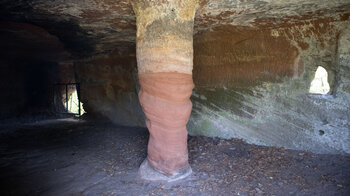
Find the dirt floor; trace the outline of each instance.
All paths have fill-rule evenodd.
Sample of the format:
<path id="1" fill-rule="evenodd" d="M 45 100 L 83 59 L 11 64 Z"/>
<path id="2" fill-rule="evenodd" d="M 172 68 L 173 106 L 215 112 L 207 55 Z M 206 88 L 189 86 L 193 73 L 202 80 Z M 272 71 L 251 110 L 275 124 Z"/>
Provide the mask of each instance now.
<path id="1" fill-rule="evenodd" d="M 166 183 L 157 183 L 144 181 L 138 178 L 137 172 L 139 166 L 146 156 L 148 133 L 146 128 L 113 126 L 109 124 L 96 124 L 70 119 L 44 121 L 30 124 L 0 124 L 0 195 L 166 195 L 350 195 L 350 155 L 319 155 L 301 151 L 295 151 L 279 148 L 265 147 L 250 145 L 240 140 L 225 140 L 216 138 L 194 137 L 189 137 L 189 147 L 190 163 L 194 172 L 190 177 L 180 182 Z"/>

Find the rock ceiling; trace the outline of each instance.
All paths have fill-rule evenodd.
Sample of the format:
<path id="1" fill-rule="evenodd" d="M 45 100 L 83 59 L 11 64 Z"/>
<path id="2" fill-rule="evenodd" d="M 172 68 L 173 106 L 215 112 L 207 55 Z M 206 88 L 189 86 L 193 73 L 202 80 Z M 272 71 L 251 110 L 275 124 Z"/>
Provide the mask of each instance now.
<path id="1" fill-rule="evenodd" d="M 29 23 L 41 27 L 59 38 L 71 52 L 79 55 L 95 53 L 101 53 L 114 50 L 118 48 L 128 47 L 135 44 L 135 36 L 136 30 L 134 13 L 128 0 L 14 0 L 0 0 L 0 16 L 1 21 L 12 22 Z M 243 26 L 257 28 L 273 28 L 319 18 L 330 18 L 337 20 L 349 16 L 350 12 L 350 0 L 208 0 L 204 1 L 204 4 L 197 12 L 195 20 L 195 32 L 206 31 L 222 25 Z"/>

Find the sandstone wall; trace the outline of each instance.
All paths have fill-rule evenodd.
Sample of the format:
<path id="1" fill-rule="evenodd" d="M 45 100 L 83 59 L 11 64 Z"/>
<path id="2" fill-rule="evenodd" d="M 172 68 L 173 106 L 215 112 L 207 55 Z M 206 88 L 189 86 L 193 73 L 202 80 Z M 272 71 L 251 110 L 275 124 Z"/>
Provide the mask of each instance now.
<path id="1" fill-rule="evenodd" d="M 109 54 L 95 56 L 90 59 L 83 60 L 75 63 L 77 79 L 81 84 L 81 99 L 84 109 L 89 116 L 106 118 L 117 124 L 132 126 L 144 126 L 144 115 L 142 112 L 137 95 L 138 89 L 137 68 L 136 63 L 135 48 L 127 48 L 121 51 L 115 51 Z"/>
<path id="2" fill-rule="evenodd" d="M 0 89 L 1 93 L 0 104 L 1 109 L 0 112 L 0 119 L 10 117 L 15 115 L 11 113 L 16 113 L 17 115 L 24 106 L 25 104 L 25 94 L 23 77 L 19 77 L 17 78 L 12 76 L 19 76 L 19 74 L 15 71 L 17 70 L 12 67 L 12 65 L 7 62 L 1 61 L 0 64 Z M 8 76 L 10 75 L 11 77 Z"/>
<path id="3" fill-rule="evenodd" d="M 218 28 L 210 32 L 195 35 L 194 48 L 195 53 L 194 66 L 194 76 L 196 87 L 192 97 L 193 105 L 192 117 L 188 126 L 191 134 L 197 135 L 216 136 L 226 138 L 241 138 L 250 143 L 265 145 L 278 146 L 294 149 L 304 149 L 320 153 L 350 153 L 350 132 L 349 49 L 349 22 L 332 22 L 320 20 L 301 24 L 294 26 L 262 30 L 231 28 L 226 27 Z M 323 66 L 328 71 L 331 90 L 330 95 L 323 96 L 308 94 L 309 87 L 318 66 Z"/>
<path id="4" fill-rule="evenodd" d="M 4 119 L 16 117 L 52 114 L 54 110 L 53 99 L 53 83 L 65 81 L 75 76 L 68 74 L 67 67 L 58 63 L 68 58 L 69 53 L 65 51 L 63 45 L 58 38 L 52 35 L 42 28 L 37 26 L 25 23 L 7 22 L 0 22 L 0 43 L 0 78 L 0 119 Z"/>
<path id="5" fill-rule="evenodd" d="M 309 22 L 302 22 L 293 26 L 283 25 L 277 28 L 268 27 L 260 29 L 245 27 L 222 26 L 209 31 L 197 33 L 194 37 L 194 68 L 193 73 L 195 88 L 192 95 L 193 109 L 188 128 L 190 134 L 229 138 L 241 138 L 250 143 L 273 146 L 282 146 L 287 148 L 308 150 L 320 153 L 350 153 L 350 124 L 349 79 L 350 75 L 349 66 L 349 22 L 346 18 L 341 21 L 325 19 Z M 144 115 L 137 100 L 138 84 L 136 65 L 135 49 L 131 47 L 123 50 L 112 52 L 107 55 L 98 55 L 75 64 L 78 78 L 82 85 L 81 90 L 82 102 L 87 113 L 92 115 L 101 114 L 118 124 L 136 126 L 144 126 Z M 329 95 L 321 96 L 309 94 L 310 85 L 318 66 L 324 67 L 328 72 L 328 78 L 331 88 Z"/>
<path id="6" fill-rule="evenodd" d="M 11 63 L 7 62 L 0 62 L 0 90 L 1 94 L 0 101 L 0 119 L 4 119 L 16 117 L 21 117 L 43 115 L 54 115 L 55 106 L 53 100 L 53 85 L 59 77 L 60 66 L 54 62 L 37 61 L 24 63 L 22 62 Z"/>

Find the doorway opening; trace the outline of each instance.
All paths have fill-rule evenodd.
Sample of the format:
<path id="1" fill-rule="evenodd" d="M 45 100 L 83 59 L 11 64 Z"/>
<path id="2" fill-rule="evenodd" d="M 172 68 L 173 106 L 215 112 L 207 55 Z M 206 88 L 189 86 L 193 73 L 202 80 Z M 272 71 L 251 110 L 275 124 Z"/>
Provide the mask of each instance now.
<path id="1" fill-rule="evenodd" d="M 79 116 L 85 113 L 86 113 L 83 107 L 83 103 L 81 103 L 80 98 L 80 84 L 78 83 L 58 83 L 54 85 L 54 88 L 55 92 L 60 92 L 59 95 L 59 101 L 63 106 L 63 110 L 56 110 L 56 112 L 61 113 L 67 113 L 71 114 L 80 115 Z M 56 98 L 54 101 L 56 102 Z"/>

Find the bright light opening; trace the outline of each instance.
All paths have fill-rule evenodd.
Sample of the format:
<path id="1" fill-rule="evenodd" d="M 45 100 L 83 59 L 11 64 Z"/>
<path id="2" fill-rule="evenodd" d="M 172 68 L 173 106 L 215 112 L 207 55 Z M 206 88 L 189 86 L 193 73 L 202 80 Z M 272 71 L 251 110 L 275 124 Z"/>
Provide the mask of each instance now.
<path id="1" fill-rule="evenodd" d="M 320 94 L 326 94 L 330 91 L 330 87 L 328 81 L 328 75 L 327 70 L 320 66 L 319 65 L 316 71 L 315 76 L 312 82 L 311 83 L 309 92 L 311 93 Z"/>
<path id="2" fill-rule="evenodd" d="M 68 97 L 68 110 L 69 112 L 78 114 L 79 112 L 79 102 L 78 95 L 76 90 L 74 90 L 72 94 Z M 85 113 L 84 108 L 83 110 L 83 105 L 84 104 L 80 103 L 80 107 L 81 113 L 80 113 L 81 115 Z"/>

